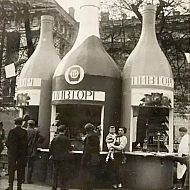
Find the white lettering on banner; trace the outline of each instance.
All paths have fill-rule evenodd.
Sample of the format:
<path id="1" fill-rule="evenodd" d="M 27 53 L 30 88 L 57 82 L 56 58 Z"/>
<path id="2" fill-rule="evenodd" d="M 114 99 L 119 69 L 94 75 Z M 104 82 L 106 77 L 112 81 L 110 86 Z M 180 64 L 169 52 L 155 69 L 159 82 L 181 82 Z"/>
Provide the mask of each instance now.
<path id="1" fill-rule="evenodd" d="M 22 79 L 19 79 L 17 83 L 18 88 L 24 87 L 28 87 L 39 86 L 37 87 L 41 86 L 41 78 L 26 78 Z"/>
<path id="2" fill-rule="evenodd" d="M 174 82 L 173 78 L 166 77 L 162 76 L 153 76 L 147 75 L 143 75 L 141 76 L 132 76 L 131 81 L 131 85 L 155 85 L 169 87 L 174 88 Z"/>
<path id="3" fill-rule="evenodd" d="M 78 90 L 65 90 L 61 91 L 53 91 L 52 97 L 52 101 L 59 100 L 80 100 L 85 101 L 83 100 L 94 101 L 105 101 L 105 92 L 99 91 L 94 91 Z"/>

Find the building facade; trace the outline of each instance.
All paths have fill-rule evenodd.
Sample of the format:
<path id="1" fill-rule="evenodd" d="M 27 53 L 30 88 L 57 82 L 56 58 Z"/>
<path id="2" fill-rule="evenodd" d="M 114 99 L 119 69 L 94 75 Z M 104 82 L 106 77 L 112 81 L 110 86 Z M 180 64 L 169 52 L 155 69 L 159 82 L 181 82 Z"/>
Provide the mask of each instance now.
<path id="1" fill-rule="evenodd" d="M 40 31 L 40 19 L 42 15 L 51 14 L 54 18 L 54 41 L 57 52 L 61 59 L 66 54 L 72 46 L 75 40 L 77 34 L 78 28 L 78 24 L 74 18 L 74 9 L 70 8 L 69 14 L 57 4 L 53 1 L 35 0 L 30 1 L 26 0 L 22 0 L 18 1 L 0 1 L 0 8 L 2 12 L 1 17 L 2 22 L 0 24 L 0 80 L 0 102 L 1 106 L 6 106 L 10 107 L 15 105 L 14 98 L 15 93 L 16 77 L 6 78 L 5 66 L 14 63 L 16 72 L 16 76 L 18 76 L 24 64 L 33 52 L 38 42 Z"/>

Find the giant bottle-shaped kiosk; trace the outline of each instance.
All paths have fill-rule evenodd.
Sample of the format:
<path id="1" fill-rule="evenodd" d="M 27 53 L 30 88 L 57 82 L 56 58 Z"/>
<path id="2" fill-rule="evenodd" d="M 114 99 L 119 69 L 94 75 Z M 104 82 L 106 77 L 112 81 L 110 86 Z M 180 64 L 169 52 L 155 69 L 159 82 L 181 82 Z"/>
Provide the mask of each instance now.
<path id="1" fill-rule="evenodd" d="M 139 146 L 146 151 L 148 143 L 149 151 L 166 151 L 173 152 L 173 97 L 174 89 L 173 74 L 167 59 L 160 47 L 157 40 L 155 30 L 155 20 L 156 6 L 149 4 L 143 6 L 142 14 L 143 18 L 141 36 L 135 48 L 130 55 L 125 64 L 123 72 L 122 101 L 122 125 L 127 127 L 129 144 L 128 142 L 128 150 L 132 151 L 132 147 Z M 162 142 L 158 142 L 158 138 Z M 161 146 L 165 146 L 165 150 Z"/>
<path id="2" fill-rule="evenodd" d="M 17 94 L 17 105 L 20 106 L 20 116 L 28 114 L 31 119 L 34 119 L 39 127 L 40 133 L 45 137 L 45 141 L 42 146 L 44 147 L 48 147 L 49 141 L 49 136 L 51 116 L 51 106 L 52 84 L 52 77 L 55 70 L 60 60 L 55 49 L 53 41 L 53 17 L 48 15 L 41 16 L 41 28 L 39 41 L 37 46 L 34 52 L 25 64 L 20 74 L 17 85 L 18 89 Z"/>
<path id="3" fill-rule="evenodd" d="M 52 123 L 57 119 L 55 115 L 59 115 L 60 123 L 67 124 L 69 136 L 75 146 L 75 150 L 82 150 L 82 146 L 81 135 L 84 131 L 83 130 L 84 125 L 89 122 L 93 123 L 96 126 L 101 126 L 101 147 L 103 147 L 103 140 L 108 132 L 109 125 L 115 125 L 119 126 L 120 122 L 120 111 L 121 89 L 121 74 L 116 64 L 105 50 L 100 39 L 99 28 L 99 12 L 100 4 L 99 0 L 82 0 L 80 6 L 80 23 L 78 35 L 75 44 L 68 54 L 64 57 L 58 66 L 53 77 L 52 108 Z"/>

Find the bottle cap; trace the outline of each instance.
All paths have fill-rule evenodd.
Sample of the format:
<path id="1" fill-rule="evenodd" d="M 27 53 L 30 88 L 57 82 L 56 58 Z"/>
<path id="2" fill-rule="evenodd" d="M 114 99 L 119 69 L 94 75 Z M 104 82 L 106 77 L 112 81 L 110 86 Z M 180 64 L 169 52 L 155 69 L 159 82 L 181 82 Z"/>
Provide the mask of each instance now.
<path id="1" fill-rule="evenodd" d="M 44 21 L 51 22 L 55 21 L 54 20 L 53 16 L 47 15 L 42 15 L 41 18 L 42 23 Z"/>
<path id="2" fill-rule="evenodd" d="M 92 6 L 100 8 L 100 0 L 81 0 L 80 4 L 80 8 L 81 8 L 85 6 Z"/>
<path id="3" fill-rule="evenodd" d="M 156 6 L 152 4 L 148 4 L 143 6 L 142 14 L 148 12 L 154 12 L 155 14 L 156 10 Z"/>

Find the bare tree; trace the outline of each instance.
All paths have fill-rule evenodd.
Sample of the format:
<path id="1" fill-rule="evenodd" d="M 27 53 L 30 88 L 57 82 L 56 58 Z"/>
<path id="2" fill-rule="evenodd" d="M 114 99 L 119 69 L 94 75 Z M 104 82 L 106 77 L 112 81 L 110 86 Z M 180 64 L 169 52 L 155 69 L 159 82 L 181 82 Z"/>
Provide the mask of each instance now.
<path id="1" fill-rule="evenodd" d="M 156 16 L 156 30 L 157 38 L 161 47 L 168 59 L 171 65 L 173 71 L 175 84 L 175 111 L 182 114 L 186 113 L 190 113 L 190 108 L 189 110 L 190 103 L 189 99 L 190 89 L 189 85 L 190 83 L 190 68 L 185 57 L 184 52 L 190 52 L 190 21 L 190 14 L 188 14 L 188 9 L 184 5 L 183 0 L 159 0 L 155 1 L 135 0 L 117 0 L 112 3 L 108 0 L 102 2 L 103 11 L 108 11 L 110 19 L 106 24 L 103 20 L 101 26 L 102 34 L 106 33 L 106 35 L 102 35 L 102 38 L 105 43 L 106 49 L 112 56 L 122 69 L 126 60 L 128 56 L 134 48 L 139 38 L 141 29 L 142 17 L 141 13 L 142 5 L 146 3 L 155 3 L 157 7 Z M 136 16 L 129 19 L 125 16 L 131 13 Z M 110 24 L 110 33 L 108 29 Z M 116 14 L 117 16 L 113 15 Z"/>

